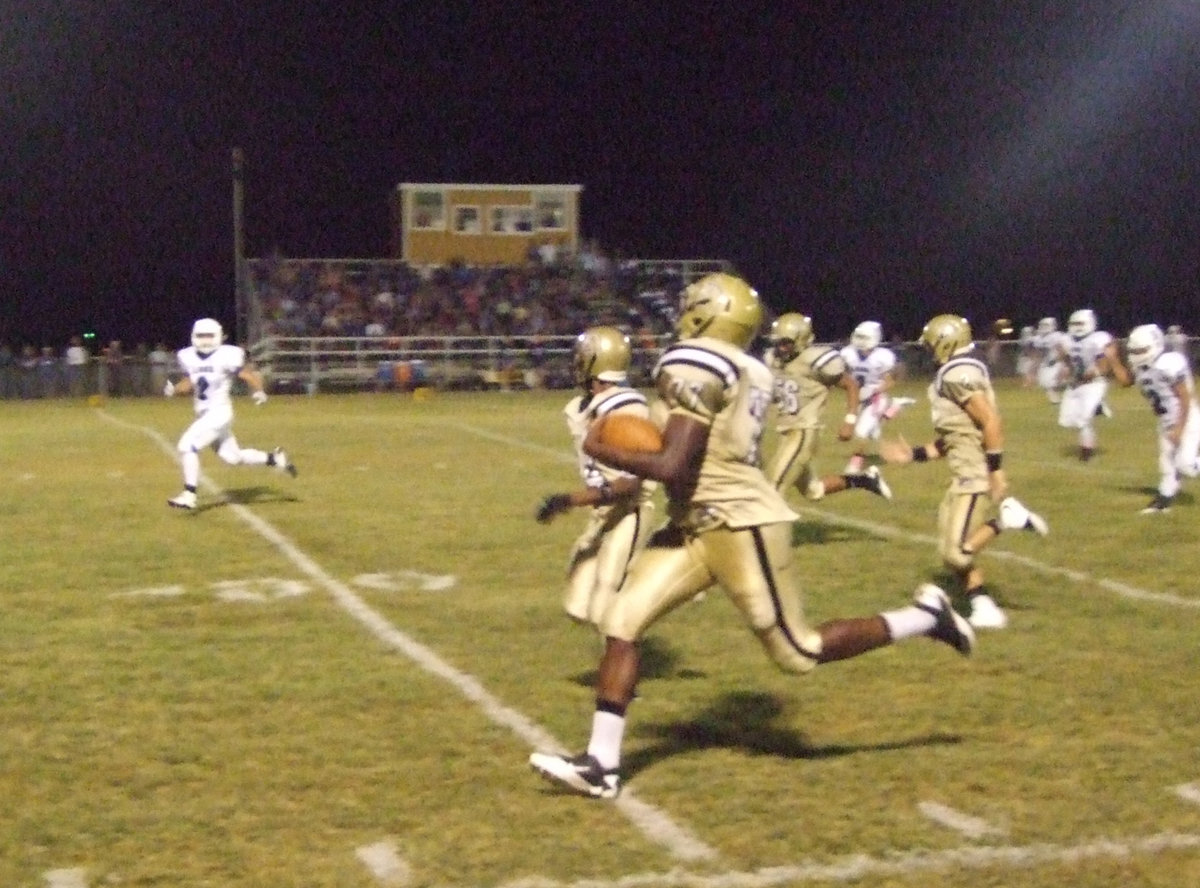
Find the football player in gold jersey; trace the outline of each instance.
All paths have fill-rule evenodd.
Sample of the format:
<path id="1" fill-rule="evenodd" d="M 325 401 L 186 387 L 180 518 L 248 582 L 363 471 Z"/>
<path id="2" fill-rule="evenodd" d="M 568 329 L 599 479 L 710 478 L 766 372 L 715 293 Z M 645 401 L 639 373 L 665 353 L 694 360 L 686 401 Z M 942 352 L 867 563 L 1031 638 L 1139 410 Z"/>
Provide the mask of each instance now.
<path id="1" fill-rule="evenodd" d="M 647 539 L 653 511 L 652 495 L 657 484 L 604 464 L 583 452 L 583 441 L 590 427 L 603 418 L 622 412 L 650 418 L 646 396 L 627 385 L 631 356 L 630 339 L 614 326 L 595 326 L 579 334 L 574 345 L 574 377 L 584 392 L 571 399 L 564 409 L 566 423 L 574 444 L 583 485 L 579 490 L 545 496 L 535 515 L 542 524 L 573 507 L 589 507 L 589 521 L 571 549 L 564 609 L 573 620 L 598 626 L 600 617 L 623 580 L 633 554 Z"/>
<path id="2" fill-rule="evenodd" d="M 811 318 L 799 313 L 785 313 L 773 322 L 769 336 L 770 347 L 764 360 L 774 375 L 774 400 L 778 443 L 767 464 L 766 474 L 778 490 L 785 492 L 794 486 L 803 496 L 813 500 L 852 488 L 862 488 L 890 500 L 892 493 L 876 466 L 871 466 L 858 473 L 815 477 L 812 463 L 817 449 L 825 404 L 833 387 L 845 391 L 847 411 L 838 433 L 839 440 L 850 441 L 858 418 L 860 387 L 837 348 L 814 344 Z"/>
<path id="3" fill-rule="evenodd" d="M 974 347 L 971 328 L 965 318 L 944 313 L 931 319 L 922 330 L 921 343 L 931 352 L 938 370 L 928 390 L 936 438 L 924 445 L 911 448 L 902 437 L 882 443 L 880 453 L 888 463 L 902 464 L 946 458 L 953 476 L 938 511 L 939 552 L 946 567 L 959 577 L 971 605 L 970 622 L 975 628 L 1004 628 L 1008 618 L 985 589 L 983 572 L 976 563 L 977 553 L 1005 529 L 1027 529 L 1042 535 L 1049 533 L 1046 521 L 1008 494 L 1008 484 L 1003 465 L 1004 430 L 987 366 L 972 354 Z"/>
<path id="4" fill-rule="evenodd" d="M 863 618 L 837 619 L 812 628 L 804 619 L 791 528 L 796 515 L 760 468 L 759 446 L 774 386 L 770 370 L 745 351 L 761 326 L 762 308 L 757 293 L 738 277 L 719 272 L 699 279 L 684 290 L 676 328 L 681 340 L 665 351 L 654 372 L 658 394 L 669 410 L 661 452 L 632 452 L 600 442 L 598 422 L 584 440 L 584 451 L 599 461 L 663 483 L 668 502 L 668 521 L 635 556 L 626 580 L 600 620 L 606 645 L 599 669 L 591 736 L 586 751 L 575 757 L 535 751 L 530 758 L 532 768 L 560 786 L 594 798 L 613 798 L 620 792 L 619 770 L 626 712 L 639 676 L 639 641 L 654 623 L 714 584 L 720 584 L 778 668 L 801 675 L 822 663 L 853 657 L 908 637 L 926 636 L 948 644 L 964 656 L 973 652 L 974 631 L 952 608 L 947 594 L 933 584 L 921 584 L 911 605 Z"/>

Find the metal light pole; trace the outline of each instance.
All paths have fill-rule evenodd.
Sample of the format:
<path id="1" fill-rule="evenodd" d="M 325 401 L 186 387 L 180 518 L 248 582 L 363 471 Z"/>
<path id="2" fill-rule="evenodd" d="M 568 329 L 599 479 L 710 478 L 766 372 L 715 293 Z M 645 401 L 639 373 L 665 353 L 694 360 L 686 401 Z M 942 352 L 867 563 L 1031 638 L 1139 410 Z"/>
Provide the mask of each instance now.
<path id="1" fill-rule="evenodd" d="M 244 155 L 242 149 L 235 147 L 231 151 L 232 173 L 233 231 L 235 303 L 235 329 L 236 341 L 243 346 L 247 345 L 248 330 L 247 299 L 245 276 L 243 193 L 243 177 Z"/>

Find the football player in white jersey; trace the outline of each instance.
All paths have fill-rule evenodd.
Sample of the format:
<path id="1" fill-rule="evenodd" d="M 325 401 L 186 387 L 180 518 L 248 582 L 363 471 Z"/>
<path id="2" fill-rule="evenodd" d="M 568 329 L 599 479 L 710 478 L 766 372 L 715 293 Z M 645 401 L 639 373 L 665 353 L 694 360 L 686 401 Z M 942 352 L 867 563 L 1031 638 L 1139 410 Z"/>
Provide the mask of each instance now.
<path id="1" fill-rule="evenodd" d="M 242 379 L 250 388 L 255 405 L 263 405 L 267 399 L 261 374 L 248 362 L 243 348 L 223 343 L 223 331 L 219 321 L 204 317 L 193 324 L 190 346 L 178 351 L 176 356 L 179 367 L 185 375 L 178 382 L 168 381 L 164 388 L 164 396 L 192 393 L 195 419 L 178 441 L 184 488 L 180 494 L 168 500 L 169 506 L 190 510 L 196 509 L 200 467 L 199 452 L 210 445 L 222 460 L 231 465 L 265 465 L 295 477 L 296 469 L 282 449 L 277 448 L 270 452 L 240 447 L 232 431 L 234 413 L 231 395 L 234 379 Z"/>
<path id="2" fill-rule="evenodd" d="M 976 560 L 978 553 L 1005 529 L 1028 529 L 1044 536 L 1049 531 L 1047 523 L 1009 494 L 1003 463 L 1004 434 L 1003 424 L 986 364 L 972 354 L 974 347 L 971 328 L 963 317 L 946 314 L 932 318 L 922 331 L 921 342 L 930 351 L 938 369 L 929 391 L 935 438 L 924 446 L 910 447 L 903 437 L 881 443 L 881 453 L 888 462 L 900 464 L 946 458 L 953 477 L 938 510 L 939 553 L 945 566 L 958 576 L 971 607 L 970 624 L 976 628 L 1004 628 L 1008 619 L 984 587 L 984 576 Z"/>
<path id="3" fill-rule="evenodd" d="M 1155 497 L 1142 511 L 1143 515 L 1162 513 L 1170 509 L 1180 488 L 1180 475 L 1191 478 L 1200 474 L 1200 410 L 1194 390 L 1193 376 L 1187 358 L 1181 353 L 1167 350 L 1163 333 L 1156 324 L 1146 324 L 1132 329 L 1126 343 L 1126 352 L 1131 370 L 1117 359 L 1112 366 L 1114 378 L 1125 387 L 1136 384 L 1147 400 L 1158 421 L 1158 445 L 1160 478 Z"/>
<path id="4" fill-rule="evenodd" d="M 836 348 L 814 343 L 811 318 L 795 312 L 781 315 L 773 322 L 769 336 L 770 347 L 763 359 L 774 375 L 775 426 L 778 433 L 778 443 L 766 466 L 766 475 L 779 490 L 785 492 L 793 487 L 812 501 L 852 488 L 861 488 L 887 499 L 891 499 L 891 491 L 876 466 L 869 466 L 859 474 L 830 475 L 823 478 L 816 477 L 812 462 L 817 450 L 825 405 L 832 390 L 839 387 L 846 395 L 846 413 L 837 437 L 844 442 L 850 440 L 859 413 L 859 386 Z"/>
<path id="5" fill-rule="evenodd" d="M 1044 317 L 1038 322 L 1032 342 L 1035 359 L 1035 372 L 1037 384 L 1046 394 L 1049 401 L 1054 404 L 1060 403 L 1065 385 L 1063 379 L 1062 350 L 1066 344 L 1067 334 L 1059 330 L 1056 317 Z"/>
<path id="6" fill-rule="evenodd" d="M 583 442 L 590 427 L 598 421 L 614 414 L 631 414 L 648 419 L 650 414 L 646 396 L 627 385 L 632 353 L 629 337 L 612 326 L 595 326 L 578 335 L 574 347 L 575 379 L 584 391 L 570 400 L 564 409 L 566 423 L 576 451 L 583 487 L 579 490 L 545 496 L 535 515 L 542 524 L 573 507 L 589 507 L 589 521 L 570 551 L 564 609 L 573 620 L 595 626 L 623 580 L 634 552 L 642 546 L 648 536 L 653 513 L 652 498 L 656 483 L 605 465 L 583 452 Z"/>
<path id="7" fill-rule="evenodd" d="M 1066 385 L 1059 407 L 1058 425 L 1078 430 L 1079 458 L 1086 462 L 1095 455 L 1097 442 L 1094 420 L 1097 415 L 1111 416 L 1105 400 L 1113 363 L 1120 360 L 1117 343 L 1109 333 L 1097 329 L 1097 316 L 1091 308 L 1073 312 L 1068 321 L 1068 336 L 1058 342 L 1062 377 Z"/>
<path id="8" fill-rule="evenodd" d="M 597 422 L 584 440 L 584 451 L 599 461 L 663 483 L 668 498 L 668 521 L 635 556 L 628 576 L 601 619 L 606 647 L 599 668 L 591 735 L 587 750 L 576 757 L 535 751 L 529 758 L 532 768 L 561 787 L 595 798 L 614 798 L 619 792 L 621 751 L 627 712 L 638 677 L 640 640 L 653 624 L 716 583 L 721 586 L 778 668 L 803 675 L 822 663 L 849 658 L 906 638 L 926 636 L 947 644 L 965 656 L 973 652 L 974 631 L 953 609 L 945 592 L 929 583 L 919 587 L 912 605 L 867 617 L 834 620 L 812 628 L 804 618 L 791 526 L 797 517 L 760 469 L 759 447 L 774 384 L 769 369 L 746 351 L 762 322 L 762 307 L 756 292 L 738 277 L 720 272 L 703 277 L 685 288 L 676 329 L 681 339 L 666 350 L 653 371 L 658 392 L 669 410 L 661 452 L 636 452 L 601 443 Z"/>
<path id="9" fill-rule="evenodd" d="M 1189 342 L 1188 337 L 1179 324 L 1171 324 L 1167 328 L 1164 338 L 1165 350 L 1170 351 L 1177 352 L 1187 357 L 1189 354 Z"/>
<path id="10" fill-rule="evenodd" d="M 914 399 L 905 397 L 893 398 L 890 393 L 895 384 L 896 353 L 882 344 L 882 326 L 877 321 L 864 321 L 856 326 L 851 336 L 851 342 L 840 350 L 840 354 L 859 386 L 860 402 L 853 430 L 853 437 L 864 443 L 854 453 L 845 468 L 845 474 L 856 475 L 862 473 L 866 460 L 867 442 L 876 442 L 880 438 L 883 421 L 893 418 L 904 406 L 914 403 Z"/>
<path id="11" fill-rule="evenodd" d="M 1016 365 L 1017 372 L 1023 387 L 1028 388 L 1033 386 L 1036 381 L 1037 356 L 1034 342 L 1036 333 L 1034 326 L 1022 326 L 1019 332 L 1018 341 L 1018 355 Z"/>

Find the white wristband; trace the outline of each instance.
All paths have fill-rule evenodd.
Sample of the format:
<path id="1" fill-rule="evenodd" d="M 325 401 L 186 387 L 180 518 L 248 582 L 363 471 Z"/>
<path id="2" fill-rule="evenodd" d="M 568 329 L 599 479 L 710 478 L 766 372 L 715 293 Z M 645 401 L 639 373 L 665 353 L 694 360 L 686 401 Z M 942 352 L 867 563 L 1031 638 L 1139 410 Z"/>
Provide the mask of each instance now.
<path id="1" fill-rule="evenodd" d="M 855 424 L 857 420 L 857 414 L 853 413 L 847 413 L 844 418 L 844 422 L 847 424 Z"/>

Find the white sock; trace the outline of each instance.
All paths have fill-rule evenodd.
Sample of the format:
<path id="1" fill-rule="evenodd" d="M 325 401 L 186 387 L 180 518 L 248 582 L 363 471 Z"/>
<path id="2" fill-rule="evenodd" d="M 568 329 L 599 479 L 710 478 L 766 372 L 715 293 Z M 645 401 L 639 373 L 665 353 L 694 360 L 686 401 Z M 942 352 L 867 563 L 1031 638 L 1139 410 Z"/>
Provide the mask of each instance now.
<path id="1" fill-rule="evenodd" d="M 613 769 L 619 767 L 623 734 L 625 726 L 625 717 L 598 710 L 594 713 L 592 733 L 587 752 L 597 760 L 604 769 Z"/>
<path id="2" fill-rule="evenodd" d="M 922 609 L 915 606 L 909 606 L 898 610 L 883 612 L 879 615 L 885 620 L 893 641 L 928 634 L 936 624 L 935 616 Z"/>
<path id="3" fill-rule="evenodd" d="M 200 472 L 200 458 L 198 454 L 192 451 L 185 451 L 181 456 L 181 462 L 183 478 L 185 486 L 191 489 L 195 489 L 198 484 L 198 480 Z"/>

